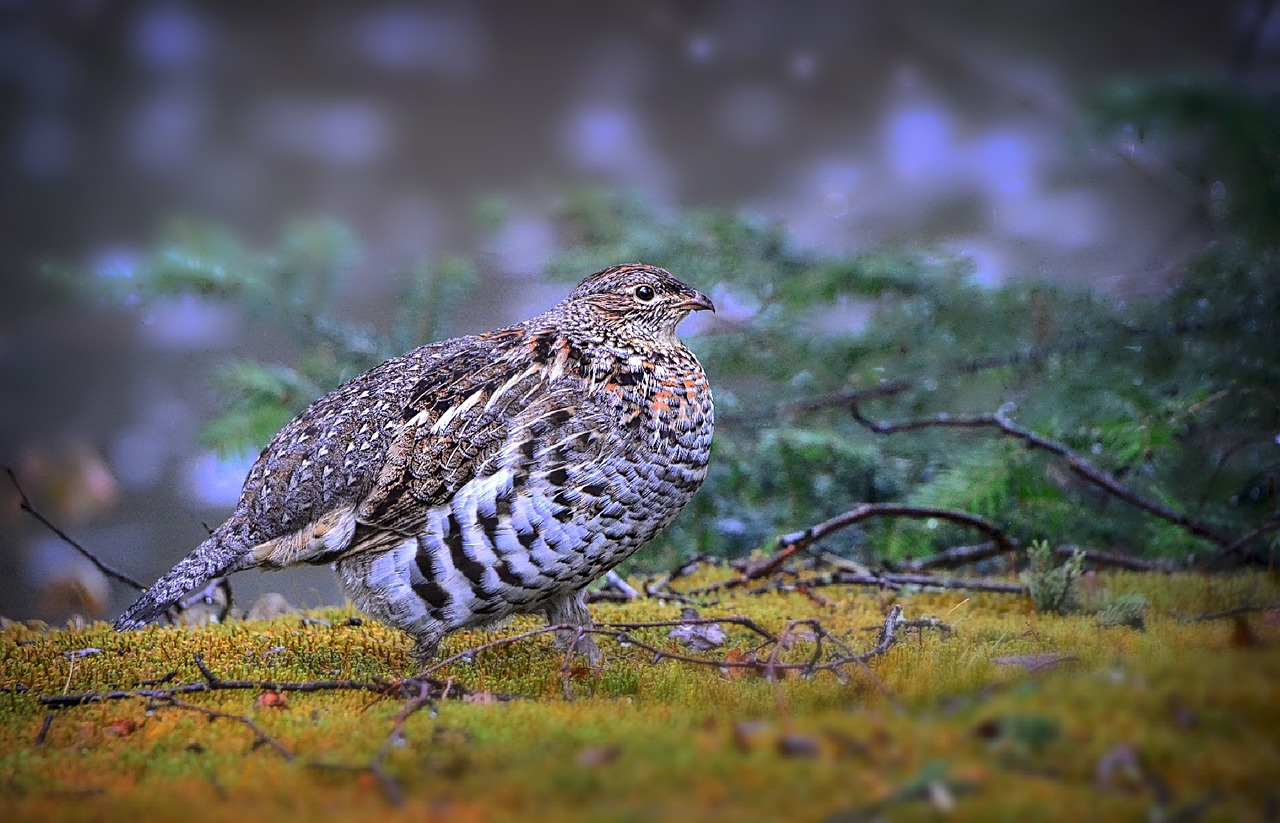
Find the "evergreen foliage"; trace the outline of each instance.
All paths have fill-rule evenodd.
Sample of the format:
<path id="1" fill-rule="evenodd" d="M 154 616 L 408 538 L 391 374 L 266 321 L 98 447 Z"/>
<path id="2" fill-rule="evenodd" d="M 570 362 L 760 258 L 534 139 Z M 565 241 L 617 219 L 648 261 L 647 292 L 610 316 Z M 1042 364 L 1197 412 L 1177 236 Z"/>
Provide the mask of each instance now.
<path id="1" fill-rule="evenodd" d="M 1162 299 L 1122 304 L 1109 297 L 1026 281 L 986 288 L 973 283 L 966 261 L 924 250 L 882 250 L 835 258 L 796 247 L 780 228 L 752 216 L 711 211 L 663 212 L 630 198 L 588 190 L 566 195 L 559 219 L 562 253 L 548 269 L 566 282 L 612 263 L 640 261 L 660 265 L 712 295 L 721 312 L 691 341 L 716 390 L 717 437 L 707 486 L 646 561 L 664 564 L 694 552 L 736 556 L 768 545 L 773 536 L 841 513 L 859 502 L 897 501 L 962 509 L 990 518 L 1026 546 L 1039 539 L 1184 560 L 1219 548 L 1085 485 L 1060 460 L 984 430 L 923 429 L 889 436 L 872 434 L 849 415 L 841 393 L 879 395 L 861 403 L 866 414 L 888 420 L 991 412 L 1004 405 L 1020 425 L 1059 441 L 1136 492 L 1239 536 L 1260 529 L 1251 546 L 1257 556 L 1275 550 L 1280 447 L 1280 243 L 1275 232 L 1280 201 L 1280 118 L 1271 107 L 1222 89 L 1186 84 L 1124 88 L 1098 103 L 1104 128 L 1126 125 L 1181 164 L 1192 192 L 1203 191 L 1218 240 L 1195 261 L 1174 293 Z M 356 264 L 358 248 L 347 229 L 328 222 L 293 225 L 270 254 L 254 254 L 220 232 L 182 224 L 130 278 L 129 293 L 150 297 L 191 294 L 232 303 L 248 316 L 280 325 L 297 348 L 288 365 L 247 360 L 229 363 L 214 377 L 225 411 L 206 428 L 205 441 L 223 451 L 256 450 L 285 421 L 318 395 L 392 354 L 460 331 L 449 326 L 450 309 L 474 292 L 475 265 L 452 259 L 404 270 L 398 315 L 374 329 L 345 324 L 335 298 Z M 887 520 L 840 532 L 825 541 L 832 552 L 871 558 L 925 555 L 973 538 L 953 523 Z"/>
<path id="2" fill-rule="evenodd" d="M 1076 552 L 1061 565 L 1055 564 L 1053 548 L 1044 540 L 1037 540 L 1028 547 L 1029 568 L 1020 576 L 1028 589 L 1028 594 L 1037 611 L 1064 614 L 1075 612 L 1080 604 L 1079 586 L 1084 556 L 1081 552 Z"/>

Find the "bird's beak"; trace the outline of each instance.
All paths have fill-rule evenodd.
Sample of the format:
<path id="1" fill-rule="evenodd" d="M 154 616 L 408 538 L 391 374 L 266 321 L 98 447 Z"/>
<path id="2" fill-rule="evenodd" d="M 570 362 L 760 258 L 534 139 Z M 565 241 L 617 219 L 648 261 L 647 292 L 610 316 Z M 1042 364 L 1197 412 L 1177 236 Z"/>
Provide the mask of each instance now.
<path id="1" fill-rule="evenodd" d="M 688 309 L 690 311 L 700 311 L 705 310 L 715 312 L 715 306 L 711 299 L 706 295 L 700 292 L 691 290 L 690 295 L 680 304 L 682 308 Z"/>

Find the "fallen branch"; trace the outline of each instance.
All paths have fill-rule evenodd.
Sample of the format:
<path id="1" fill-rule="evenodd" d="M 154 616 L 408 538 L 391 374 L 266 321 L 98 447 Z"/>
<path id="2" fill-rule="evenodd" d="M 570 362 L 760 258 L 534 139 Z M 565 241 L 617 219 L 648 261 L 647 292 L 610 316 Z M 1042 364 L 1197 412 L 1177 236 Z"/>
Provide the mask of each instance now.
<path id="1" fill-rule="evenodd" d="M 819 575 L 787 581 L 778 579 L 764 585 L 748 590 L 748 594 L 781 593 L 797 592 L 805 588 L 839 585 L 864 585 L 893 590 L 899 590 L 905 587 L 938 588 L 1022 595 L 1027 593 L 1026 586 L 1016 583 L 974 578 L 958 578 L 919 574 L 835 571 Z"/>
<path id="2" fill-rule="evenodd" d="M 686 591 L 684 595 L 695 596 L 741 587 L 777 572 L 792 557 L 830 534 L 874 517 L 904 517 L 916 519 L 938 519 L 947 520 L 972 527 L 991 537 L 1005 551 L 1014 551 L 1018 546 L 999 527 L 982 517 L 958 510 L 889 503 L 864 503 L 847 512 L 803 530 L 777 537 L 778 552 L 750 565 L 737 577 L 725 579 L 709 585 Z"/>
<path id="3" fill-rule="evenodd" d="M 887 503 L 863 503 L 849 511 L 806 529 L 778 537 L 778 546 L 783 549 L 772 560 L 785 553 L 793 554 L 832 533 L 868 519 L 876 517 L 902 517 L 914 519 L 932 519 L 947 520 L 971 527 L 991 537 L 1000 551 L 1011 552 L 1017 549 L 1017 543 L 1009 538 L 999 527 L 982 517 L 958 510 Z M 771 562 L 765 573 L 772 572 L 780 563 Z"/>
<path id="4" fill-rule="evenodd" d="M 411 679 L 420 679 L 434 674 L 452 663 L 472 659 L 480 652 L 555 632 L 575 632 L 575 642 L 580 636 L 592 635 L 611 638 L 622 646 L 635 647 L 650 653 L 655 661 L 670 660 L 725 669 L 739 668 L 761 670 L 764 665 L 757 657 L 739 660 L 698 657 L 661 648 L 634 636 L 631 631 L 635 629 L 720 623 L 743 626 L 765 639 L 758 652 L 781 645 L 783 640 L 742 615 L 721 618 L 699 618 L 590 627 L 567 624 L 550 625 L 466 649 L 427 667 Z M 842 653 L 818 663 L 812 659 L 806 662 L 775 662 L 768 667 L 777 671 L 802 671 L 808 674 L 823 670 L 836 672 L 843 667 L 884 653 L 895 640 L 902 606 L 894 606 L 884 625 L 881 641 L 871 650 L 855 654 L 842 641 L 834 644 L 841 647 Z M 834 637 L 823 629 L 822 636 L 834 641 Z"/>
<path id="5" fill-rule="evenodd" d="M 197 653 L 192 655 L 204 681 L 161 688 L 140 688 L 76 694 L 42 695 L 37 699 L 40 704 L 56 709 L 114 700 L 141 698 L 164 701 L 178 696 L 228 690 L 243 690 L 285 692 L 315 692 L 341 690 L 365 691 L 384 696 L 397 696 L 416 697 L 425 692 L 433 695 L 435 699 L 459 699 L 474 693 L 464 687 L 419 676 L 401 681 L 326 680 L 295 682 L 260 680 L 225 680 L 214 674 L 205 663 L 201 655 Z M 497 695 L 500 700 L 513 699 L 507 696 Z"/>

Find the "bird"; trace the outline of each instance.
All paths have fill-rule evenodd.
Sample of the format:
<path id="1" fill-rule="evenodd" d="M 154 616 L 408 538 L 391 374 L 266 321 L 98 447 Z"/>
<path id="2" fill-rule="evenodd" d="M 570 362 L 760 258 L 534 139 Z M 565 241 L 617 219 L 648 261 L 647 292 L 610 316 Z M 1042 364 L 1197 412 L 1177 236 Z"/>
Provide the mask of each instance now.
<path id="1" fill-rule="evenodd" d="M 542 614 L 557 628 L 557 646 L 599 662 L 583 590 L 665 529 L 696 493 L 706 477 L 714 427 L 714 401 L 702 364 L 677 336 L 677 325 L 692 312 L 716 310 L 711 299 L 658 267 L 638 263 L 608 267 L 584 278 L 565 299 L 533 318 L 490 332 L 431 343 L 385 362 L 316 400 L 274 436 L 249 470 L 234 512 L 210 536 L 142 594 L 114 623 L 116 631 L 134 630 L 163 617 L 187 593 L 212 579 L 252 568 L 275 570 L 300 564 L 333 565 L 344 593 L 360 610 L 410 635 L 416 659 L 431 660 L 444 636 L 461 628 L 494 624 L 514 614 Z"/>

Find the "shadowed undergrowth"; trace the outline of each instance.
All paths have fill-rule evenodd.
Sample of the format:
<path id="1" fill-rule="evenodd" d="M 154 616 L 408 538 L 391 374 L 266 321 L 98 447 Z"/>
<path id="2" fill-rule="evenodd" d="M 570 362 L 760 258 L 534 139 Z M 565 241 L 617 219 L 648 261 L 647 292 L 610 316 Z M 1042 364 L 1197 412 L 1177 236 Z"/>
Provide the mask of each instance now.
<path id="1" fill-rule="evenodd" d="M 352 820 L 841 820 L 969 818 L 1139 819 L 1156 813 L 1205 820 L 1263 820 L 1280 800 L 1273 778 L 1279 773 L 1280 619 L 1274 606 L 1222 619 L 1188 620 L 1203 613 L 1280 602 L 1280 584 L 1264 572 L 1226 576 L 1102 574 L 1089 582 L 1114 592 L 1140 592 L 1149 603 L 1144 629 L 1099 626 L 1097 617 L 1036 614 L 1025 597 L 957 592 L 894 594 L 831 586 L 820 595 L 727 593 L 703 617 L 746 615 L 776 634 L 791 620 L 810 617 L 860 651 L 871 648 L 890 605 L 903 605 L 905 619 L 934 615 L 955 628 L 907 633 L 885 654 L 845 668 L 845 680 L 826 672 L 771 680 L 758 671 L 660 660 L 638 646 L 600 638 L 606 661 L 598 671 L 577 664 L 568 671 L 572 701 L 564 699 L 564 657 L 545 634 L 479 653 L 434 674 L 472 692 L 405 715 L 406 698 L 353 689 L 271 693 L 259 689 L 183 694 L 175 705 L 133 697 L 50 711 L 41 696 L 109 691 L 167 678 L 161 687 L 203 682 L 196 654 L 219 679 L 391 681 L 415 672 L 406 637 L 340 609 L 197 629 L 157 628 L 117 635 L 102 624 L 64 631 L 14 624 L 0 633 L 0 785 L 8 820 L 235 819 L 249 811 L 276 820 L 326 816 Z M 718 660 L 744 660 L 760 639 L 744 628 L 726 624 L 724 644 L 703 652 L 687 648 L 665 628 L 634 630 L 635 639 L 672 652 Z M 677 619 L 679 607 L 645 600 L 592 606 L 600 623 Z M 539 625 L 519 619 L 491 631 L 459 633 L 445 641 L 441 658 Z M 779 659 L 804 662 L 813 652 L 813 635 L 800 627 Z"/>

